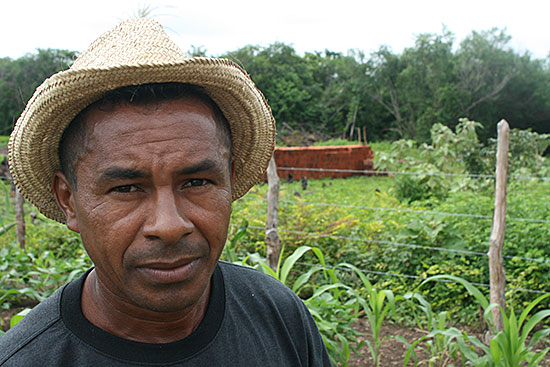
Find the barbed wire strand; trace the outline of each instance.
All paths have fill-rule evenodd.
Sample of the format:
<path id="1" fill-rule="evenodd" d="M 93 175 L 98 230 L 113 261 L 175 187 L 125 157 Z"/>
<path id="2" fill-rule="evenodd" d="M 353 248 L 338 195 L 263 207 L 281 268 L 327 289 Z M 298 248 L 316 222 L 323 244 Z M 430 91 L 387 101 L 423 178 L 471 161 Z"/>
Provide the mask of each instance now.
<path id="1" fill-rule="evenodd" d="M 370 170 L 346 169 L 318 168 L 298 167 L 277 167 L 277 171 L 298 171 L 321 172 L 348 173 L 358 173 L 370 175 L 419 175 L 428 176 L 451 177 L 487 178 L 494 179 L 495 175 L 481 174 L 461 174 L 455 173 L 433 172 L 418 172 L 396 171 Z M 509 175 L 508 179 L 525 180 L 535 180 L 550 181 L 550 177 L 527 176 L 515 175 Z"/>
<path id="2" fill-rule="evenodd" d="M 475 214 L 457 213 L 434 211 L 428 211 L 411 209 L 401 208 L 387 208 L 377 207 L 357 206 L 345 204 L 326 203 L 308 202 L 286 200 L 282 200 L 279 202 L 288 203 L 302 203 L 307 205 L 324 206 L 329 206 L 349 208 L 357 209 L 372 210 L 391 211 L 406 212 L 424 214 L 438 215 L 447 216 L 466 217 L 480 219 L 488 219 L 492 220 L 493 216 Z M 507 217 L 506 220 L 511 221 L 516 221 L 538 223 L 550 223 L 550 220 L 542 219 L 537 219 L 513 217 Z"/>
<path id="3" fill-rule="evenodd" d="M 399 277 L 411 279 L 425 280 L 429 278 L 415 275 L 393 273 L 380 271 L 371 270 L 359 269 L 362 273 L 395 277 Z M 550 293 L 545 291 L 528 289 L 524 288 L 520 288 L 507 286 L 506 289 L 531 293 L 542 294 L 546 294 Z M 342 270 L 350 272 L 354 270 L 345 267 L 331 266 L 326 266 L 327 268 Z M 490 284 L 473 282 L 466 280 L 473 285 L 480 287 L 490 288 Z M 447 283 L 451 283 L 460 284 L 453 280 L 449 279 L 433 279 L 437 282 Z M 308 266 L 317 266 L 317 264 L 308 263 L 304 262 L 297 262 L 297 264 Z"/>
<path id="4" fill-rule="evenodd" d="M 419 210 L 403 208 L 386 208 L 378 207 L 360 206 L 344 204 L 308 202 L 303 201 L 279 200 L 283 203 L 300 203 L 308 205 L 327 206 L 367 210 L 390 211 L 435 215 L 450 216 L 492 220 L 492 216 L 476 214 L 458 213 Z M 546 224 L 550 223 L 550 220 L 542 219 L 537 219 L 514 217 L 507 217 L 507 221 L 518 221 L 530 223 L 539 223 Z M 256 198 L 245 196 L 239 200 L 261 200 L 266 201 L 266 198 Z M 0 179 L 4 179 L 11 180 L 11 178 L 0 176 Z"/>
<path id="5" fill-rule="evenodd" d="M 492 220 L 492 216 L 476 214 L 458 213 L 434 211 L 417 210 L 413 209 L 401 208 L 374 207 L 364 206 L 360 206 L 345 204 L 325 203 L 291 200 L 279 200 L 280 203 L 293 204 L 301 204 L 331 207 L 340 207 L 344 208 L 368 210 L 389 211 L 406 212 L 411 213 L 435 215 L 450 216 Z M 514 217 L 507 217 L 507 221 L 518 221 L 532 223 L 550 223 L 550 220 L 542 219 L 537 219 Z M 258 200 L 267 201 L 267 198 L 253 197 L 245 196 L 239 200 Z"/>
<path id="6" fill-rule="evenodd" d="M 465 250 L 426 246 L 409 243 L 405 243 L 383 240 L 378 240 L 344 236 L 331 234 L 320 233 L 300 231 L 283 229 L 279 229 L 280 232 L 312 236 L 312 237 L 329 238 L 359 242 L 374 243 L 399 247 L 418 249 L 433 250 L 443 252 L 473 256 L 479 256 L 488 257 L 488 253 Z M 532 258 L 515 256 L 503 255 L 503 258 L 510 259 L 520 260 L 528 262 L 545 263 L 550 263 L 550 259 Z M 265 227 L 255 226 L 250 226 L 249 224 L 248 228 L 256 230 L 265 230 Z M 232 226 L 237 226 L 237 224 L 232 224 Z"/>

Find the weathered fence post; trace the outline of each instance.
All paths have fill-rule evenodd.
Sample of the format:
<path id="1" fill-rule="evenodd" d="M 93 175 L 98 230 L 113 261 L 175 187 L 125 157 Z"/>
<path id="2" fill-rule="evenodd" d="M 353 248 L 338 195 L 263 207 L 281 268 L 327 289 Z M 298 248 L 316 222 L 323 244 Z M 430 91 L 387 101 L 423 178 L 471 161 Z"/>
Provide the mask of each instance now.
<path id="1" fill-rule="evenodd" d="M 490 302 L 500 305 L 505 310 L 505 287 L 506 283 L 502 252 L 505 232 L 506 210 L 506 193 L 507 187 L 508 165 L 509 135 L 509 125 L 505 120 L 501 120 L 498 124 L 497 160 L 496 167 L 495 202 L 492 229 L 489 242 L 489 251 L 488 255 L 489 259 L 490 281 Z M 501 312 L 499 307 L 492 308 L 492 315 L 497 331 L 503 330 L 503 321 Z"/>
<path id="2" fill-rule="evenodd" d="M 17 188 L 15 190 L 16 203 L 15 204 L 16 228 L 16 234 L 19 245 L 21 249 L 25 249 L 25 233 L 26 231 L 24 217 L 24 199 Z"/>
<path id="3" fill-rule="evenodd" d="M 280 180 L 278 176 L 274 158 L 272 155 L 267 171 L 268 188 L 267 203 L 267 215 L 265 240 L 267 247 L 267 262 L 271 269 L 276 270 L 279 259 L 281 248 L 280 240 L 277 229 L 278 221 L 278 204 L 280 185 Z"/>

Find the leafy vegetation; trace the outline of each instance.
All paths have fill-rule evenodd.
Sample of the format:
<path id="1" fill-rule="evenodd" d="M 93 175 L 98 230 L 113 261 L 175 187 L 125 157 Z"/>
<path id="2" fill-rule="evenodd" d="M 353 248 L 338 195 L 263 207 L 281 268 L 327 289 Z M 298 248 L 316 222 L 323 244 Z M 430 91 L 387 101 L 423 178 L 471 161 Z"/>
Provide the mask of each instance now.
<path id="1" fill-rule="evenodd" d="M 534 345 L 541 339 L 550 335 L 550 328 L 543 329 L 532 333 L 534 327 L 550 315 L 550 309 L 542 310 L 530 316 L 531 311 L 542 301 L 550 296 L 547 294 L 539 297 L 527 305 L 519 317 L 517 318 L 513 308 L 508 312 L 500 308 L 503 319 L 503 330 L 498 331 L 491 317 L 491 310 L 499 305 L 490 304 L 481 291 L 469 282 L 459 277 L 442 275 L 427 278 L 420 286 L 435 280 L 442 279 L 450 280 L 464 286 L 468 293 L 474 297 L 484 311 L 484 318 L 489 326 L 489 331 L 494 335 L 487 344 L 472 336 L 453 327 L 449 328 L 445 326 L 446 313 L 441 313 L 436 323 L 436 319 L 432 313 L 430 305 L 424 298 L 416 293 L 410 293 L 405 296 L 409 298 L 414 297 L 420 302 L 421 308 L 426 314 L 430 333 L 410 344 L 404 341 L 409 347 L 404 360 L 404 366 L 408 364 L 411 354 L 414 358 L 414 366 L 419 364 L 416 358 L 415 349 L 420 341 L 427 340 L 426 347 L 430 353 L 431 357 L 428 361 L 428 366 L 443 366 L 448 365 L 449 361 L 459 362 L 459 355 L 462 360 L 462 365 L 466 365 L 488 367 L 537 366 L 546 354 L 550 351 L 550 347 L 538 352 L 534 352 Z"/>
<path id="2" fill-rule="evenodd" d="M 495 135 L 492 125 L 505 117 L 514 128 L 526 129 L 530 128 L 539 133 L 549 133 L 550 119 L 550 72 L 548 60 L 531 59 L 530 54 L 519 54 L 510 49 L 511 39 L 505 32 L 495 29 L 472 33 L 458 43 L 448 30 L 444 29 L 440 34 L 418 34 L 413 44 L 397 54 L 384 45 L 368 56 L 358 49 L 340 53 L 330 51 L 298 53 L 291 45 L 276 43 L 267 46 L 249 45 L 222 55 L 243 66 L 267 97 L 279 126 L 279 137 L 283 139 L 294 131 L 314 133 L 324 138 L 350 138 L 357 128 L 366 128 L 368 141 L 411 139 L 421 142 L 429 142 L 431 128 L 438 123 L 454 129 L 460 118 L 465 117 L 480 122 L 479 137 L 484 144 Z M 0 134 L 8 134 L 36 87 L 47 77 L 71 64 L 78 52 L 65 50 L 43 49 L 14 60 L 7 58 L 0 59 Z M 189 55 L 208 56 L 205 48 L 192 46 Z M 152 8 L 144 9 L 139 12 L 146 14 Z"/>
<path id="3" fill-rule="evenodd" d="M 40 49 L 35 53 L 30 53 L 22 57 L 15 60 L 8 58 L 0 58 L 0 135 L 9 135 L 14 125 L 34 91 L 45 79 L 60 70 L 65 69 L 70 65 L 76 56 L 76 52 L 66 50 L 48 49 Z"/>
<path id="4" fill-rule="evenodd" d="M 357 320 L 359 303 L 364 300 L 349 286 L 343 283 L 334 267 L 327 267 L 323 253 L 320 249 L 307 246 L 302 246 L 297 249 L 283 261 L 279 261 L 277 269 L 273 270 L 268 266 L 266 260 L 255 253 L 249 256 L 250 260 L 261 270 L 279 280 L 304 298 L 305 303 L 315 319 L 333 363 L 335 364 L 339 361 L 348 361 L 351 348 L 356 349 L 359 345 L 351 347 L 350 342 L 355 340 L 359 334 L 352 326 L 353 322 Z M 307 252 L 313 252 L 319 263 L 308 265 L 307 271 L 301 271 L 299 276 L 291 277 L 291 272 L 298 261 Z M 317 281 L 312 281 L 318 273 L 322 274 Z"/>
<path id="5" fill-rule="evenodd" d="M 536 365 L 545 354 L 533 350 L 534 343 L 549 335 L 545 328 L 549 320 L 550 298 L 532 292 L 549 292 L 550 272 L 547 244 L 550 233 L 548 158 L 541 155 L 550 143 L 550 135 L 512 129 L 511 134 L 510 169 L 504 261 L 507 277 L 506 329 L 487 345 L 457 328 L 456 323 L 478 324 L 480 304 L 487 311 L 491 306 L 485 302 L 489 280 L 487 253 L 493 206 L 492 157 L 495 144 L 482 145 L 477 135 L 481 125 L 465 118 L 453 129 L 437 124 L 431 128 L 431 145 L 407 140 L 373 143 L 377 168 L 391 173 L 385 176 L 310 180 L 306 191 L 299 182 L 282 182 L 279 207 L 279 229 L 285 249 L 277 270 L 273 271 L 265 265 L 264 231 L 266 211 L 267 184 L 259 184 L 234 205 L 228 242 L 223 253 L 223 259 L 256 267 L 284 282 L 302 298 L 315 317 L 333 361 L 345 365 L 352 351 L 361 345 L 353 324 L 360 316 L 368 320 L 369 337 L 366 341 L 375 364 L 384 359 L 379 348 L 385 341 L 380 332 L 381 325 L 390 321 L 414 325 L 427 332 L 421 340 L 409 341 L 408 362 L 435 366 L 460 360 L 467 365 L 503 366 L 521 362 Z M 4 182 L 0 201 L 0 302 L 3 308 L 28 307 L 45 298 L 62 284 L 75 278 L 91 265 L 76 235 L 27 207 L 27 246 L 23 251 L 16 243 L 13 200 L 9 184 Z M 523 310 L 519 316 L 513 310 Z"/>

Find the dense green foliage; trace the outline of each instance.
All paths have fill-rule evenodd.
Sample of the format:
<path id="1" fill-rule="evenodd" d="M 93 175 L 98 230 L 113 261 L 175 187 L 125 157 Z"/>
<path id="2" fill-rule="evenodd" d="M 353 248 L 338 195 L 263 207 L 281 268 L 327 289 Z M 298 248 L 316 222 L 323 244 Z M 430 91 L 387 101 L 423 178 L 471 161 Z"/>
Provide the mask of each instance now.
<path id="1" fill-rule="evenodd" d="M 508 349 L 517 347 L 525 361 L 537 359 L 529 343 L 505 346 L 506 336 L 499 337 L 491 349 L 478 348 L 482 356 L 469 352 L 478 341 L 458 330 L 448 327 L 450 323 L 465 322 L 474 327 L 480 323 L 479 294 L 464 292 L 463 283 L 423 282 L 427 278 L 444 274 L 461 278 L 478 285 L 480 294 L 488 294 L 489 273 L 487 253 L 493 207 L 494 141 L 482 146 L 477 134 L 481 127 L 479 123 L 464 119 L 453 129 L 437 123 L 430 130 L 431 144 L 405 140 L 372 144 L 377 169 L 395 173 L 384 176 L 310 180 L 306 191 L 299 182 L 282 182 L 280 197 L 279 229 L 285 249 L 278 272 L 269 272 L 265 266 L 264 230 L 266 213 L 267 184 L 259 184 L 234 204 L 228 243 L 223 255 L 225 259 L 261 268 L 289 285 L 304 299 L 317 320 L 333 359 L 343 362 L 348 358 L 356 333 L 351 325 L 361 314 L 368 318 L 371 337 L 369 341 L 374 362 L 379 358 L 380 326 L 384 320 L 422 324 L 428 335 L 422 341 L 432 359 L 441 360 L 458 355 L 492 365 L 492 353 L 503 358 Z M 508 334 L 512 335 L 524 325 L 533 326 L 523 314 L 518 317 L 511 310 L 527 310 L 536 318 L 547 323 L 550 297 L 535 300 L 540 294 L 549 292 L 550 266 L 547 243 L 550 236 L 550 161 L 540 155 L 550 144 L 550 136 L 514 128 L 511 132 L 510 163 L 504 260 L 507 282 Z M 0 301 L 3 308 L 32 305 L 50 294 L 60 285 L 81 274 L 90 264 L 77 235 L 37 213 L 33 219 L 27 206 L 27 244 L 25 250 L 18 249 L 15 237 L 13 200 L 9 185 L 4 183 L 0 209 Z M 411 345 L 410 359 L 421 342 Z M 415 319 L 415 311 L 419 306 L 422 314 Z"/>
<path id="2" fill-rule="evenodd" d="M 487 251 L 492 221 L 494 180 L 488 177 L 468 174 L 491 174 L 492 158 L 487 156 L 494 148 L 480 146 L 475 130 L 476 122 L 463 120 L 454 132 L 443 126 L 435 126 L 432 132 L 433 145 L 419 145 L 412 141 L 401 141 L 391 144 L 373 144 L 375 152 L 384 147 L 389 150 L 375 154 L 378 168 L 399 173 L 392 177 L 358 177 L 341 180 L 310 180 L 307 191 L 302 191 L 300 182 L 283 183 L 280 200 L 279 224 L 283 242 L 289 247 L 304 245 L 316 246 L 324 250 L 332 262 L 349 261 L 365 271 L 386 273 L 368 275 L 380 289 L 389 289 L 401 294 L 418 284 L 424 277 L 440 274 L 458 275 L 479 284 L 489 284 Z M 550 235 L 549 180 L 540 180 L 536 177 L 548 177 L 549 160 L 533 153 L 533 140 L 543 145 L 550 143 L 550 136 L 511 130 L 511 147 L 524 146 L 523 150 L 510 152 L 510 184 L 508 190 L 508 218 L 504 248 L 504 260 L 509 288 L 507 292 L 510 304 L 520 306 L 532 301 L 534 294 L 520 289 L 547 292 L 550 282 L 550 262 L 547 255 L 547 239 Z M 267 186 L 258 186 L 234 206 L 234 220 L 249 219 L 250 229 L 239 244 L 247 252 L 263 251 L 263 228 L 265 221 Z M 472 321 L 478 314 L 476 303 L 458 287 L 434 283 L 429 291 L 435 308 L 449 310 L 464 321 Z M 533 139 L 530 143 L 518 144 L 527 134 Z M 515 164 L 520 159 L 524 165 Z"/>
<path id="3" fill-rule="evenodd" d="M 46 78 L 59 71 L 68 67 L 76 56 L 75 52 L 65 50 L 49 49 L 39 49 L 36 53 L 28 54 L 15 60 L 8 58 L 4 58 L 0 59 L 0 135 L 9 135 L 17 119 L 35 90 Z"/>
<path id="4" fill-rule="evenodd" d="M 265 47 L 249 46 L 223 55 L 243 65 L 271 103 L 282 137 L 292 128 L 334 137 L 349 137 L 354 128 L 366 127 L 369 141 L 398 138 L 414 139 L 423 142 L 429 140 L 431 127 L 438 122 L 454 128 L 459 118 L 466 117 L 481 122 L 480 138 L 483 143 L 495 133 L 492 126 L 502 118 L 507 119 L 514 128 L 530 128 L 541 133 L 550 131 L 550 71 L 546 62 L 541 60 L 532 60 L 528 54 L 520 55 L 509 48 L 510 37 L 498 29 L 482 32 L 474 32 L 456 46 L 452 34 L 445 30 L 440 34 L 422 34 L 417 36 L 415 45 L 398 54 L 384 46 L 368 57 L 359 51 L 351 51 L 346 55 L 329 51 L 308 53 L 300 57 L 291 46 L 279 43 Z"/>
<path id="5" fill-rule="evenodd" d="M 541 133 L 550 133 L 550 69 L 548 60 L 533 59 L 527 54 L 518 54 L 511 49 L 509 36 L 497 29 L 481 32 L 474 32 L 457 44 L 452 34 L 445 29 L 439 34 L 420 34 L 413 45 L 398 53 L 385 46 L 368 56 L 356 50 L 344 54 L 329 51 L 297 53 L 291 45 L 276 43 L 266 46 L 247 46 L 223 55 L 243 66 L 267 97 L 277 121 L 281 141 L 293 131 L 309 132 L 325 138 L 349 138 L 359 128 L 366 128 L 368 141 L 391 140 L 402 138 L 425 142 L 429 141 L 432 126 L 438 122 L 454 129 L 460 118 L 466 117 L 481 123 L 479 134 L 482 144 L 495 135 L 493 125 L 504 117 L 513 128 L 528 129 Z M 70 64 L 77 53 L 70 51 L 48 49 L 13 60 L 8 58 L 0 59 L 0 134 L 8 134 L 35 88 L 48 76 Z M 188 54 L 206 56 L 206 49 L 194 47 Z"/>

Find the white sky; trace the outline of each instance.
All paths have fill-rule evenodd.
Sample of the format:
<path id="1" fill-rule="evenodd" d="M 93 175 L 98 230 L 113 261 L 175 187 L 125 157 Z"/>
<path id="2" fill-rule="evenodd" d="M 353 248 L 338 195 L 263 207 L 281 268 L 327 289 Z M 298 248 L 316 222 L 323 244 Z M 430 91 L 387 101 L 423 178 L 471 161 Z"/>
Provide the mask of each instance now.
<path id="1" fill-rule="evenodd" d="M 529 51 L 534 58 L 546 58 L 550 53 L 550 0 L 453 0 L 379 0 L 375 1 L 343 0 L 232 0 L 147 0 L 49 0 L 2 0 L 0 8 L 0 57 L 17 58 L 38 48 L 57 48 L 82 51 L 99 35 L 135 13 L 137 9 L 149 5 L 154 9 L 153 16 L 166 27 L 169 34 L 183 50 L 189 50 L 192 45 L 205 47 L 208 55 L 214 56 L 251 44 L 265 46 L 277 41 L 293 45 L 298 52 L 328 50 L 339 52 L 355 49 L 363 50 L 367 54 L 376 50 L 383 44 L 390 46 L 394 52 L 401 52 L 404 47 L 413 46 L 415 34 L 430 32 L 440 34 L 443 23 L 456 37 L 455 45 L 473 30 L 481 31 L 496 27 L 503 29 L 513 38 L 511 44 L 517 52 Z"/>

